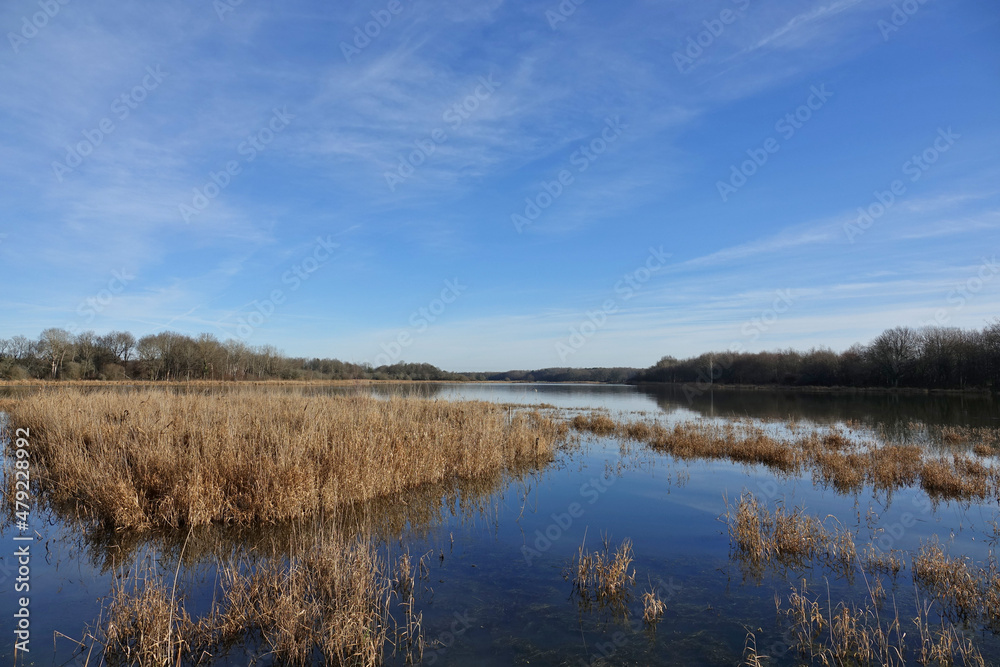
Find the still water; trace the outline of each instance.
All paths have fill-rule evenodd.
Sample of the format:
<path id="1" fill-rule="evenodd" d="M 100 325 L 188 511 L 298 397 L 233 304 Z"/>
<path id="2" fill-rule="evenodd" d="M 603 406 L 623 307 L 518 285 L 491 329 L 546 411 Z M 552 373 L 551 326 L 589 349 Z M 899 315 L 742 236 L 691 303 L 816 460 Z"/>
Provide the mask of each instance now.
<path id="1" fill-rule="evenodd" d="M 684 462 L 609 438 L 585 437 L 543 470 L 487 488 L 428 489 L 406 510 L 390 506 L 378 536 L 389 555 L 408 549 L 415 559 L 423 555 L 430 570 L 415 585 L 417 610 L 423 613 L 424 665 L 739 665 L 749 631 L 754 633 L 758 650 L 773 665 L 801 664 L 788 646 L 787 625 L 776 613 L 774 600 L 805 580 L 817 597 L 863 602 L 867 594 L 864 576 L 842 578 L 820 565 L 753 572 L 731 558 L 724 504 L 748 490 L 770 505 L 803 506 L 810 515 L 836 517 L 844 527 L 857 531 L 859 544 L 872 537 L 883 549 L 915 550 L 935 534 L 949 550 L 982 561 L 993 547 L 997 503 L 930 503 L 921 489 L 906 489 L 888 496 L 865 491 L 847 495 L 814 484 L 810 475 L 777 477 L 763 468 L 718 461 Z M 468 399 L 557 407 L 565 417 L 598 408 L 629 419 L 656 419 L 662 423 L 703 419 L 748 419 L 822 427 L 847 423 L 885 439 L 919 442 L 942 448 L 934 435 L 943 425 L 1000 426 L 997 402 L 986 396 L 971 397 L 716 391 L 688 397 L 682 390 L 593 385 L 427 383 L 324 387 L 287 385 L 281 391 L 316 393 L 366 392 L 413 395 L 449 400 Z M 140 558 L 155 559 L 164 572 L 174 573 L 180 548 L 176 536 L 160 535 L 147 542 L 86 534 L 37 508 L 32 518 L 31 569 L 31 652 L 17 664 L 84 665 L 76 643 L 98 618 L 113 577 Z M 633 542 L 635 587 L 624 614 L 619 610 L 581 607 L 566 572 L 581 545 L 597 550 L 604 535 L 615 546 L 627 537 Z M 220 530 L 199 534 L 189 548 L 178 579 L 191 608 L 207 607 L 217 586 L 214 564 L 221 554 L 281 542 L 280 529 L 249 535 L 226 534 Z M 0 534 L 0 611 L 6 619 L 0 639 L 0 663 L 13 664 L 13 615 L 17 608 L 14 526 L 6 525 Z M 885 582 L 889 607 L 895 606 L 904 622 L 916 615 L 914 583 L 906 572 Z M 654 587 L 666 602 L 666 613 L 655 628 L 643 627 L 640 595 Z M 1000 664 L 1000 640 L 971 624 L 967 629 L 990 664 Z M 235 648 L 220 664 L 248 664 L 254 650 Z M 388 664 L 405 664 L 401 656 L 388 656 Z M 273 664 L 267 656 L 257 656 L 256 664 Z"/>

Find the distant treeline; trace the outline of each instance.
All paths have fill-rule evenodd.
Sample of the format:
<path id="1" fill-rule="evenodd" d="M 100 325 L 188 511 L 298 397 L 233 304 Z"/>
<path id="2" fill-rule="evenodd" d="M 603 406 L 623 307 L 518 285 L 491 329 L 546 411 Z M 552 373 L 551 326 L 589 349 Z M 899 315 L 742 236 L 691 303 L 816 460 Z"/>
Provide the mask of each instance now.
<path id="1" fill-rule="evenodd" d="M 1000 319 L 980 330 L 934 327 L 919 329 L 899 327 L 886 331 L 866 345 L 858 344 L 840 353 L 825 348 L 803 352 L 792 350 L 753 353 L 719 352 L 681 360 L 667 356 L 649 369 L 617 368 L 554 368 L 500 372 L 450 373 L 429 364 L 401 363 L 376 367 L 326 358 L 287 357 L 270 345 L 250 346 L 236 339 L 221 341 L 208 333 L 193 337 L 168 331 L 137 338 L 128 332 L 114 331 L 100 336 L 91 331 L 74 335 L 64 329 L 48 328 L 34 340 L 21 336 L 0 340 L 0 379 L 211 380 L 347 380 L 351 379 L 481 381 L 717 384 L 840 387 L 906 387 L 930 389 L 1000 389 Z"/>
<path id="2" fill-rule="evenodd" d="M 114 331 L 102 336 L 89 331 L 74 335 L 65 329 L 51 328 L 42 332 L 36 340 L 21 336 L 0 340 L 0 379 L 33 379 L 164 380 L 349 380 L 353 379 L 392 380 L 565 382 L 625 382 L 640 370 L 631 368 L 553 368 L 530 371 L 459 373 L 448 372 L 426 363 L 400 363 L 375 367 L 327 358 L 286 357 L 273 346 L 250 346 L 239 340 L 220 341 L 209 333 L 193 337 L 170 331 L 137 338 L 129 332 Z"/>
<path id="3" fill-rule="evenodd" d="M 525 370 L 515 370 L 499 373 L 484 373 L 466 374 L 470 379 L 494 381 L 537 382 L 586 382 L 609 383 L 625 383 L 637 375 L 641 370 L 634 368 L 614 367 L 616 368 L 549 368 L 529 371 Z"/>
<path id="4" fill-rule="evenodd" d="M 393 380 L 466 380 L 465 376 L 444 371 L 428 364 L 399 363 L 375 368 L 333 359 L 285 357 L 273 345 L 250 346 L 236 339 L 221 341 L 208 333 L 194 337 L 172 332 L 153 334 L 137 338 L 129 332 L 114 331 L 101 336 L 89 331 L 74 335 L 63 329 L 53 328 L 43 331 L 35 341 L 22 335 L 0 340 L 0 378 L 9 379 L 49 378 L 54 379 L 151 380 L 334 380 L 357 379 Z"/>
<path id="5" fill-rule="evenodd" d="M 903 387 L 927 389 L 1000 389 L 1000 319 L 981 330 L 935 327 L 919 329 L 900 327 L 887 330 L 866 345 L 858 344 L 841 353 L 826 349 L 815 349 L 805 352 L 791 350 L 754 353 L 718 352 L 681 360 L 667 356 L 652 367 L 637 374 L 633 381 L 639 383 L 680 383 L 752 385 L 768 385 L 871 388 L 878 387 Z"/>

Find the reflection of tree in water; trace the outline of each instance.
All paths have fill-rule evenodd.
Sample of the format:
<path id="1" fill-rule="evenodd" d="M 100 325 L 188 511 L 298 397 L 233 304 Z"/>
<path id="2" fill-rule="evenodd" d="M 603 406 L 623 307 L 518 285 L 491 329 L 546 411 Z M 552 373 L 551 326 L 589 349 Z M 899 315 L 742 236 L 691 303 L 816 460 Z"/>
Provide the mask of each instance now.
<path id="1" fill-rule="evenodd" d="M 995 398 L 987 394 L 957 395 L 878 392 L 813 392 L 798 390 L 715 388 L 694 394 L 683 385 L 655 386 L 638 386 L 639 391 L 653 398 L 661 409 L 668 413 L 683 409 L 695 411 L 706 417 L 749 417 L 771 421 L 806 420 L 824 423 L 855 421 L 870 427 L 883 423 L 888 429 L 900 428 L 900 436 L 905 434 L 907 425 L 919 422 L 932 425 L 1000 426 L 1000 409 Z"/>

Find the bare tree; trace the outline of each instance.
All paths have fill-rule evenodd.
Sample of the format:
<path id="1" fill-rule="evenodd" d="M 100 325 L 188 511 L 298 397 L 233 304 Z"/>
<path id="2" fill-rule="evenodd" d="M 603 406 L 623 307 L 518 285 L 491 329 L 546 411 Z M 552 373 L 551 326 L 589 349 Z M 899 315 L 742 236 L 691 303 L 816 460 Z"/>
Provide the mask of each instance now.
<path id="1" fill-rule="evenodd" d="M 127 364 L 136 345 L 136 339 L 130 332 L 120 331 L 112 331 L 100 338 L 100 344 L 113 355 L 117 362 L 121 364 Z"/>
<path id="2" fill-rule="evenodd" d="M 70 332 L 60 328 L 50 328 L 43 331 L 39 338 L 39 346 L 42 354 L 49 364 L 52 378 L 58 377 L 59 371 L 67 356 L 71 359 L 74 346 L 73 337 Z"/>
<path id="3" fill-rule="evenodd" d="M 83 377 L 91 377 L 97 374 L 97 360 L 100 350 L 99 340 L 94 331 L 85 331 L 77 335 L 75 341 L 76 356 L 80 363 Z"/>
<path id="4" fill-rule="evenodd" d="M 920 338 L 916 331 L 908 327 L 897 327 L 885 331 L 873 341 L 869 348 L 869 353 L 874 363 L 884 376 L 894 387 L 898 387 L 899 382 L 910 370 L 919 349 Z"/>
<path id="5" fill-rule="evenodd" d="M 34 358 L 38 345 L 33 341 L 22 335 L 17 335 L 10 339 L 11 354 L 17 361 L 27 361 Z"/>

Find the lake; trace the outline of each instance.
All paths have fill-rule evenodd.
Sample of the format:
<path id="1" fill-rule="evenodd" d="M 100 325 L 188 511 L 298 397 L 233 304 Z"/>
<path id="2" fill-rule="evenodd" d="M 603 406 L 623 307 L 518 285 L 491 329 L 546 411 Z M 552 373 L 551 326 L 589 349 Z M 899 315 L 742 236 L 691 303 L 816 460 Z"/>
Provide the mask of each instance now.
<path id="1" fill-rule="evenodd" d="M 869 595 L 865 574 L 842 575 L 819 563 L 754 569 L 733 557 L 725 508 L 747 490 L 770 506 L 799 507 L 820 518 L 831 516 L 883 550 L 915 551 L 936 535 L 949 551 L 982 562 L 996 545 L 997 500 L 932 502 L 918 486 L 888 493 L 838 491 L 815 483 L 811 475 L 777 475 L 762 467 L 722 461 L 678 461 L 636 443 L 585 435 L 543 469 L 497 486 L 463 484 L 425 490 L 408 497 L 405 509 L 394 502 L 367 510 L 378 518 L 380 546 L 393 555 L 407 548 L 415 560 L 423 556 L 426 569 L 414 587 L 426 644 L 423 665 L 740 665 L 749 632 L 770 666 L 802 664 L 789 644 L 788 626 L 774 604 L 805 580 L 814 598 L 861 602 Z M 714 390 L 688 398 L 681 389 L 598 385 L 415 383 L 347 386 L 283 385 L 277 391 L 316 393 L 368 392 L 455 400 L 470 399 L 555 408 L 566 417 L 598 409 L 626 418 L 664 422 L 754 420 L 776 431 L 838 426 L 884 442 L 913 442 L 936 451 L 963 450 L 940 439 L 943 426 L 998 427 L 1000 410 L 992 397 Z M 145 541 L 84 531 L 41 508 L 32 517 L 31 604 L 31 651 L 26 665 L 87 664 L 76 643 L 98 617 L 114 576 L 129 572 L 137 561 L 152 561 L 172 579 L 185 535 L 159 534 Z M 200 530 L 188 546 L 177 578 L 191 609 L 207 608 L 217 589 L 216 559 L 246 549 L 281 551 L 282 527 L 257 531 Z M 582 544 L 593 552 L 604 536 L 615 546 L 628 537 L 634 548 L 635 589 L 623 609 L 582 604 L 567 573 Z M 0 536 L 5 545 L 0 560 L 1 613 L 10 620 L 17 609 L 14 527 L 7 521 Z M 917 615 L 918 597 L 908 570 L 886 581 L 886 610 L 895 608 L 904 624 Z M 1000 662 L 1000 640 L 970 620 L 965 628 L 990 665 Z M 640 595 L 655 588 L 667 607 L 655 629 L 643 625 Z M 263 647 L 242 645 L 214 664 L 247 664 Z M 0 635 L 4 664 L 12 663 L 14 639 L 10 631 Z M 387 664 L 404 664 L 403 656 L 387 655 Z M 273 664 L 266 655 L 257 655 L 257 664 Z"/>

